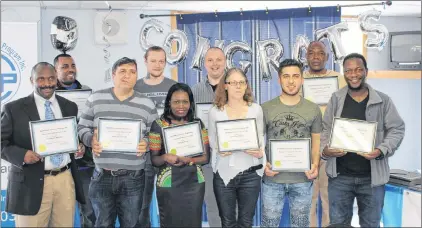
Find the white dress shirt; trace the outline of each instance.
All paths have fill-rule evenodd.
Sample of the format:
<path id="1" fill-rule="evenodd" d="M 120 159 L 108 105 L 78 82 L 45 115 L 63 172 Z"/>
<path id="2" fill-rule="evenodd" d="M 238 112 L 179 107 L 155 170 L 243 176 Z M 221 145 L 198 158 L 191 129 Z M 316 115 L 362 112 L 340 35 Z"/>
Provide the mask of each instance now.
<path id="1" fill-rule="evenodd" d="M 35 92 L 34 91 L 34 96 L 36 105 L 40 119 L 41 120 L 45 120 L 45 104 L 46 100 Z M 44 160 L 45 164 L 45 170 L 49 170 L 61 168 L 65 166 L 69 163 L 71 162 L 71 160 L 69 154 L 64 154 L 64 158 L 62 162 L 59 167 L 55 167 L 51 161 L 50 156 L 46 156 Z M 48 100 L 51 102 L 50 106 L 53 112 L 56 119 L 59 119 L 63 117 L 62 114 L 59 104 L 56 98 L 54 93 L 52 97 Z"/>

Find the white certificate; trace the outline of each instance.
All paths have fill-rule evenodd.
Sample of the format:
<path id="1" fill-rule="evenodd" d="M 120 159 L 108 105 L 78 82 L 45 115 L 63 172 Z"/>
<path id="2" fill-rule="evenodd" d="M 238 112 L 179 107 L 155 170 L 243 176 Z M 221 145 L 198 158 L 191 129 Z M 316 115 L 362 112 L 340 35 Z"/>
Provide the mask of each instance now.
<path id="1" fill-rule="evenodd" d="M 333 121 L 332 129 L 330 139 L 329 147 L 335 149 L 342 149 L 348 152 L 356 152 L 369 153 L 374 150 L 375 138 L 376 136 L 377 122 L 370 122 L 359 120 L 340 118 L 335 117 Z"/>
<path id="2" fill-rule="evenodd" d="M 276 171 L 291 172 L 302 172 L 310 170 L 311 166 L 311 139 L 307 138 L 302 139 L 284 140 L 270 140 L 270 157 L 272 168 L 272 170 Z"/>
<path id="3" fill-rule="evenodd" d="M 78 148 L 78 135 L 77 128 L 76 117 L 67 117 L 65 118 L 52 120 L 34 121 L 29 122 L 31 137 L 33 151 L 43 156 L 48 156 L 53 154 L 66 153 L 73 153 L 77 152 Z"/>
<path id="4" fill-rule="evenodd" d="M 196 103 L 196 109 L 195 114 L 197 118 L 201 119 L 206 129 L 208 129 L 208 114 L 210 109 L 212 108 L 213 104 L 211 103 Z"/>
<path id="5" fill-rule="evenodd" d="M 173 154 L 178 156 L 191 157 L 202 155 L 204 151 L 203 141 L 202 140 L 201 127 L 200 122 L 193 122 L 186 124 L 168 127 L 163 128 L 163 134 L 164 142 L 166 153 Z"/>
<path id="6" fill-rule="evenodd" d="M 134 119 L 121 119 L 103 118 L 99 118 L 98 127 L 98 140 L 103 148 L 103 152 L 118 152 L 137 153 L 137 147 L 141 139 L 142 125 L 142 120 Z"/>
<path id="7" fill-rule="evenodd" d="M 79 118 L 85 106 L 87 100 L 92 93 L 92 90 L 90 89 L 86 89 L 88 90 L 58 90 L 57 89 L 56 94 L 65 98 L 77 104 L 78 108 L 78 116 Z"/>
<path id="8" fill-rule="evenodd" d="M 337 75 L 332 77 L 324 77 L 306 78 L 304 79 L 303 90 L 303 96 L 304 98 L 313 102 L 319 105 L 327 105 L 333 93 L 337 91 L 339 87 L 338 86 L 338 79 Z"/>
<path id="9" fill-rule="evenodd" d="M 258 135 L 257 131 L 256 120 L 254 117 L 249 119 L 244 119 L 232 120 L 220 121 L 216 122 L 217 136 L 218 146 L 220 152 L 229 152 L 246 150 L 251 149 L 259 149 Z"/>

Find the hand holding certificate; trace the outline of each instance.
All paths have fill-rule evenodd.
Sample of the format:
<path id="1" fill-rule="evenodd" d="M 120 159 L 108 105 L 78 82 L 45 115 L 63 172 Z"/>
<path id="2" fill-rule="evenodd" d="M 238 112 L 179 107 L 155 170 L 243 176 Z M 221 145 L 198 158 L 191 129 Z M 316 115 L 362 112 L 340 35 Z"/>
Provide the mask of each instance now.
<path id="1" fill-rule="evenodd" d="M 167 154 L 171 154 L 179 156 L 188 157 L 192 157 L 202 155 L 204 152 L 204 146 L 202 140 L 201 127 L 200 122 L 194 122 L 186 124 L 168 127 L 163 128 L 163 136 L 165 149 Z"/>
<path id="2" fill-rule="evenodd" d="M 256 119 L 252 118 L 248 119 L 244 119 L 230 120 L 220 121 L 216 122 L 217 139 L 218 143 L 219 152 L 230 152 L 246 150 L 251 149 L 258 149 L 259 147 L 257 128 L 256 123 Z"/>
<path id="3" fill-rule="evenodd" d="M 119 119 L 103 118 L 99 118 L 98 127 L 98 141 L 101 145 L 103 152 L 113 152 L 138 153 L 140 145 L 141 136 L 142 128 L 142 120 L 130 119 Z"/>
<path id="4" fill-rule="evenodd" d="M 332 130 L 330 139 L 329 148 L 337 149 L 341 149 L 345 151 L 352 152 L 356 152 L 369 153 L 374 150 L 375 139 L 376 135 L 377 123 L 375 122 L 370 122 L 359 120 L 340 118 L 335 117 L 333 121 Z"/>
<path id="5" fill-rule="evenodd" d="M 55 154 L 64 153 L 74 153 L 78 151 L 78 137 L 76 119 L 75 117 L 69 117 L 65 118 L 52 120 L 34 121 L 29 122 L 32 143 L 33 151 L 43 157 Z"/>

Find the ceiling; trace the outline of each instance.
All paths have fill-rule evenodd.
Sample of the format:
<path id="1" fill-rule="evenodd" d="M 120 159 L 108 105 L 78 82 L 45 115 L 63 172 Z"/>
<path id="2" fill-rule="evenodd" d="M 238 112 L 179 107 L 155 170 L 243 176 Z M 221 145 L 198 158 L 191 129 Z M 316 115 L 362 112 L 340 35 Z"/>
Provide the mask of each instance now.
<path id="1" fill-rule="evenodd" d="M 200 12 L 218 12 L 241 11 L 256 10 L 292 8 L 312 7 L 335 6 L 339 3 L 344 6 L 354 4 L 381 3 L 383 1 L 341 1 L 337 2 L 331 1 L 196 1 L 195 3 L 192 1 L 1 1 L 1 7 L 42 7 L 48 9 L 108 9 L 107 3 L 114 9 L 127 9 L 147 11 L 168 11 L 173 10 L 177 11 Z M 367 10 L 374 9 L 381 10 L 383 16 L 412 16 L 421 17 L 421 1 L 392 1 L 392 6 L 384 6 L 381 5 L 375 6 L 342 7 L 342 15 L 347 15 L 356 16 Z"/>

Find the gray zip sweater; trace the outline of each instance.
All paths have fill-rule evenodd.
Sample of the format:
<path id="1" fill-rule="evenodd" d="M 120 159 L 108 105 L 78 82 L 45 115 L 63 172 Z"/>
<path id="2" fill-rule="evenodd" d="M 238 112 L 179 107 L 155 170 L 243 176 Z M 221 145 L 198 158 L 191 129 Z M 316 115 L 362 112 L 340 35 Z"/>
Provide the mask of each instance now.
<path id="1" fill-rule="evenodd" d="M 405 125 L 390 97 L 383 93 L 375 90 L 367 84 L 366 85 L 369 91 L 369 99 L 368 101 L 365 116 L 367 121 L 374 121 L 378 122 L 375 143 L 375 148 L 378 148 L 383 153 L 384 157 L 383 159 L 374 159 L 370 161 L 371 169 L 371 177 L 372 187 L 383 185 L 389 181 L 390 170 L 389 169 L 388 158 L 392 156 L 400 145 L 404 137 L 405 131 Z M 323 149 L 329 142 L 333 119 L 335 117 L 340 117 L 342 112 L 345 99 L 349 88 L 346 86 L 333 94 L 326 109 L 323 120 L 323 130 L 321 134 L 321 139 L 320 150 L 322 159 L 327 160 L 326 169 L 327 175 L 332 178 L 337 177 L 336 157 L 324 157 L 322 154 Z"/>

